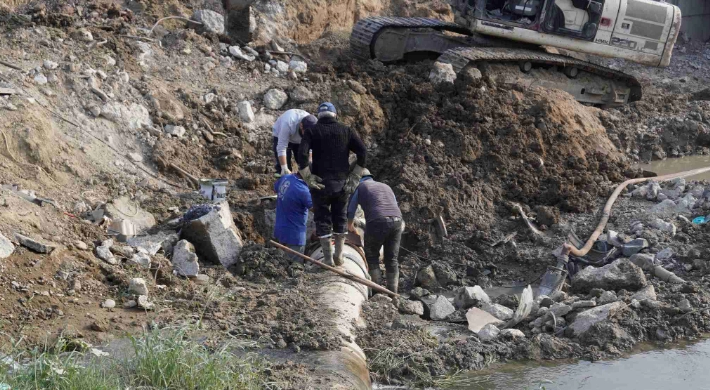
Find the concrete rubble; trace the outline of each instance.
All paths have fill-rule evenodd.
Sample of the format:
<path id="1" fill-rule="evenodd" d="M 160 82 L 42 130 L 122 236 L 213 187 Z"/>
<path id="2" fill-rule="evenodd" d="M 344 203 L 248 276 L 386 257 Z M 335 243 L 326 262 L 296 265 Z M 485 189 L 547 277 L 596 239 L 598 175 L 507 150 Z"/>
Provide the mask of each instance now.
<path id="1" fill-rule="evenodd" d="M 11 241 L 3 235 L 0 232 L 0 259 L 4 259 L 8 257 L 13 253 L 15 248 Z"/>
<path id="2" fill-rule="evenodd" d="M 618 259 L 612 263 L 599 268 L 595 267 L 587 267 L 576 274 L 572 280 L 572 286 L 575 291 L 587 292 L 594 288 L 600 288 L 606 290 L 613 290 L 626 289 L 632 291 L 638 290 L 647 284 L 645 276 L 641 269 L 627 259 Z"/>
<path id="3" fill-rule="evenodd" d="M 200 270 L 197 254 L 196 256 L 194 246 L 186 240 L 180 240 L 175 246 L 173 250 L 172 260 L 173 267 L 177 274 L 182 276 L 193 277 L 198 275 Z"/>
<path id="4" fill-rule="evenodd" d="M 38 240 L 32 238 L 21 234 L 16 232 L 15 238 L 19 244 L 35 252 L 43 254 L 51 254 L 57 247 L 56 245 Z"/>
<path id="5" fill-rule="evenodd" d="M 477 333 L 487 325 L 491 324 L 495 325 L 502 324 L 502 321 L 488 313 L 478 308 L 473 308 L 469 309 L 466 313 L 466 317 L 468 325 L 468 329 L 473 332 Z"/>
<path id="6" fill-rule="evenodd" d="M 219 264 L 227 268 L 237 263 L 239 259 L 239 254 L 243 246 L 242 240 L 239 232 L 235 225 L 227 203 L 219 203 L 219 210 L 214 210 L 199 218 L 188 222 L 182 229 L 181 238 L 187 240 L 195 246 L 197 253 L 202 259 Z"/>
<path id="7" fill-rule="evenodd" d="M 146 281 L 142 278 L 134 278 L 129 281 L 128 292 L 131 294 L 142 296 L 148 296 L 148 289 Z"/>
<path id="8" fill-rule="evenodd" d="M 425 309 L 425 314 L 431 321 L 441 321 L 446 319 L 450 315 L 456 311 L 456 309 L 448 299 L 442 295 L 430 295 L 421 299 Z"/>

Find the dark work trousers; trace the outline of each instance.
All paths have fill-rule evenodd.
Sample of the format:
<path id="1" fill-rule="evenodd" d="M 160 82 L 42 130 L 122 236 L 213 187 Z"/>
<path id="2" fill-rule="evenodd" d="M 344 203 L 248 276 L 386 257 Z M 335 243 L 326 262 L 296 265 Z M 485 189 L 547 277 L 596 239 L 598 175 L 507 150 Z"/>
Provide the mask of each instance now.
<path id="1" fill-rule="evenodd" d="M 292 166 L 291 162 L 292 156 L 296 156 L 300 145 L 299 144 L 291 143 L 289 141 L 287 149 L 286 154 L 287 167 L 293 172 Z M 277 151 L 278 137 L 273 137 L 273 146 L 272 150 L 273 150 L 276 161 L 276 173 L 281 173 L 281 165 L 279 162 Z"/>
<path id="2" fill-rule="evenodd" d="M 384 253 L 383 260 L 387 274 L 398 271 L 398 255 L 401 241 L 401 237 L 404 227 L 404 223 L 402 219 L 398 217 L 386 217 L 373 221 L 366 221 L 364 249 L 367 262 L 371 270 L 374 267 L 379 267 L 380 248 L 384 247 Z"/>
<path id="3" fill-rule="evenodd" d="M 325 188 L 321 190 L 310 189 L 313 204 L 314 220 L 316 228 L 316 236 L 323 237 L 335 233 L 346 233 L 347 225 L 347 211 L 348 195 L 343 189 L 344 185 L 344 181 L 324 181 Z"/>

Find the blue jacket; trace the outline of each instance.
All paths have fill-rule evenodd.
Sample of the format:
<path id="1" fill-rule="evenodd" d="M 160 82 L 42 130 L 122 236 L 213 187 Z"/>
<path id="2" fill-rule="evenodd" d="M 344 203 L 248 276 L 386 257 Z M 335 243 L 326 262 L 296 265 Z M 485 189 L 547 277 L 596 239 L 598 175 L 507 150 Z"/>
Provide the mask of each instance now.
<path id="1" fill-rule="evenodd" d="M 274 236 L 280 243 L 288 245 L 306 245 L 306 228 L 308 217 L 308 210 L 313 207 L 309 188 L 305 182 L 293 174 L 281 176 L 274 186 L 274 190 L 277 194 L 276 219 L 274 231 Z"/>

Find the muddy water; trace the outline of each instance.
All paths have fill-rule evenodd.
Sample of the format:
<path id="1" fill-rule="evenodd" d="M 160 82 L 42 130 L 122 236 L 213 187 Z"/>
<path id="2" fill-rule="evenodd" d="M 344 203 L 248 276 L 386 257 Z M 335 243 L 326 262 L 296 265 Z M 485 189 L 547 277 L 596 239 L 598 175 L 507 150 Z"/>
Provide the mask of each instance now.
<path id="1" fill-rule="evenodd" d="M 657 349 L 653 346 L 646 345 L 643 350 L 618 360 L 593 362 L 583 361 L 570 363 L 526 362 L 507 363 L 469 374 L 459 379 L 456 384 L 446 388 L 447 390 L 472 389 L 491 390 L 495 389 L 524 390 L 540 389 L 553 390 L 571 389 L 598 390 L 624 389 L 628 390 L 643 389 L 710 389 L 710 339 L 695 343 L 677 346 L 672 349 Z"/>
<path id="2" fill-rule="evenodd" d="M 653 161 L 647 164 L 640 164 L 638 167 L 645 170 L 657 173 L 659 175 L 675 173 L 710 166 L 710 156 L 698 155 L 679 158 L 669 158 L 665 160 Z M 710 180 L 710 172 L 706 172 L 706 173 L 686 178 L 686 180 Z"/>

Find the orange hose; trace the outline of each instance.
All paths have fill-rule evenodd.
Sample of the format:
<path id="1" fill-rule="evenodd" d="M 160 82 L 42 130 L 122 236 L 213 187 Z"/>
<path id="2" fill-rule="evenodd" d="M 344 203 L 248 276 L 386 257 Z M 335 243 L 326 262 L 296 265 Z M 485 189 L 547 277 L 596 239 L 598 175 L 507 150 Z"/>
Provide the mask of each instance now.
<path id="1" fill-rule="evenodd" d="M 567 255 L 571 254 L 578 257 L 585 256 L 591 249 L 593 245 L 602 233 L 609 219 L 612 207 L 619 195 L 629 184 L 634 184 L 652 180 L 661 182 L 684 177 L 692 176 L 710 171 L 710 167 L 705 167 L 673 174 L 670 174 L 656 177 L 632 179 L 626 181 L 617 186 L 617 187 L 607 201 L 603 209 L 602 217 L 597 227 L 582 248 L 578 249 L 568 243 L 563 244 L 563 255 Z"/>

